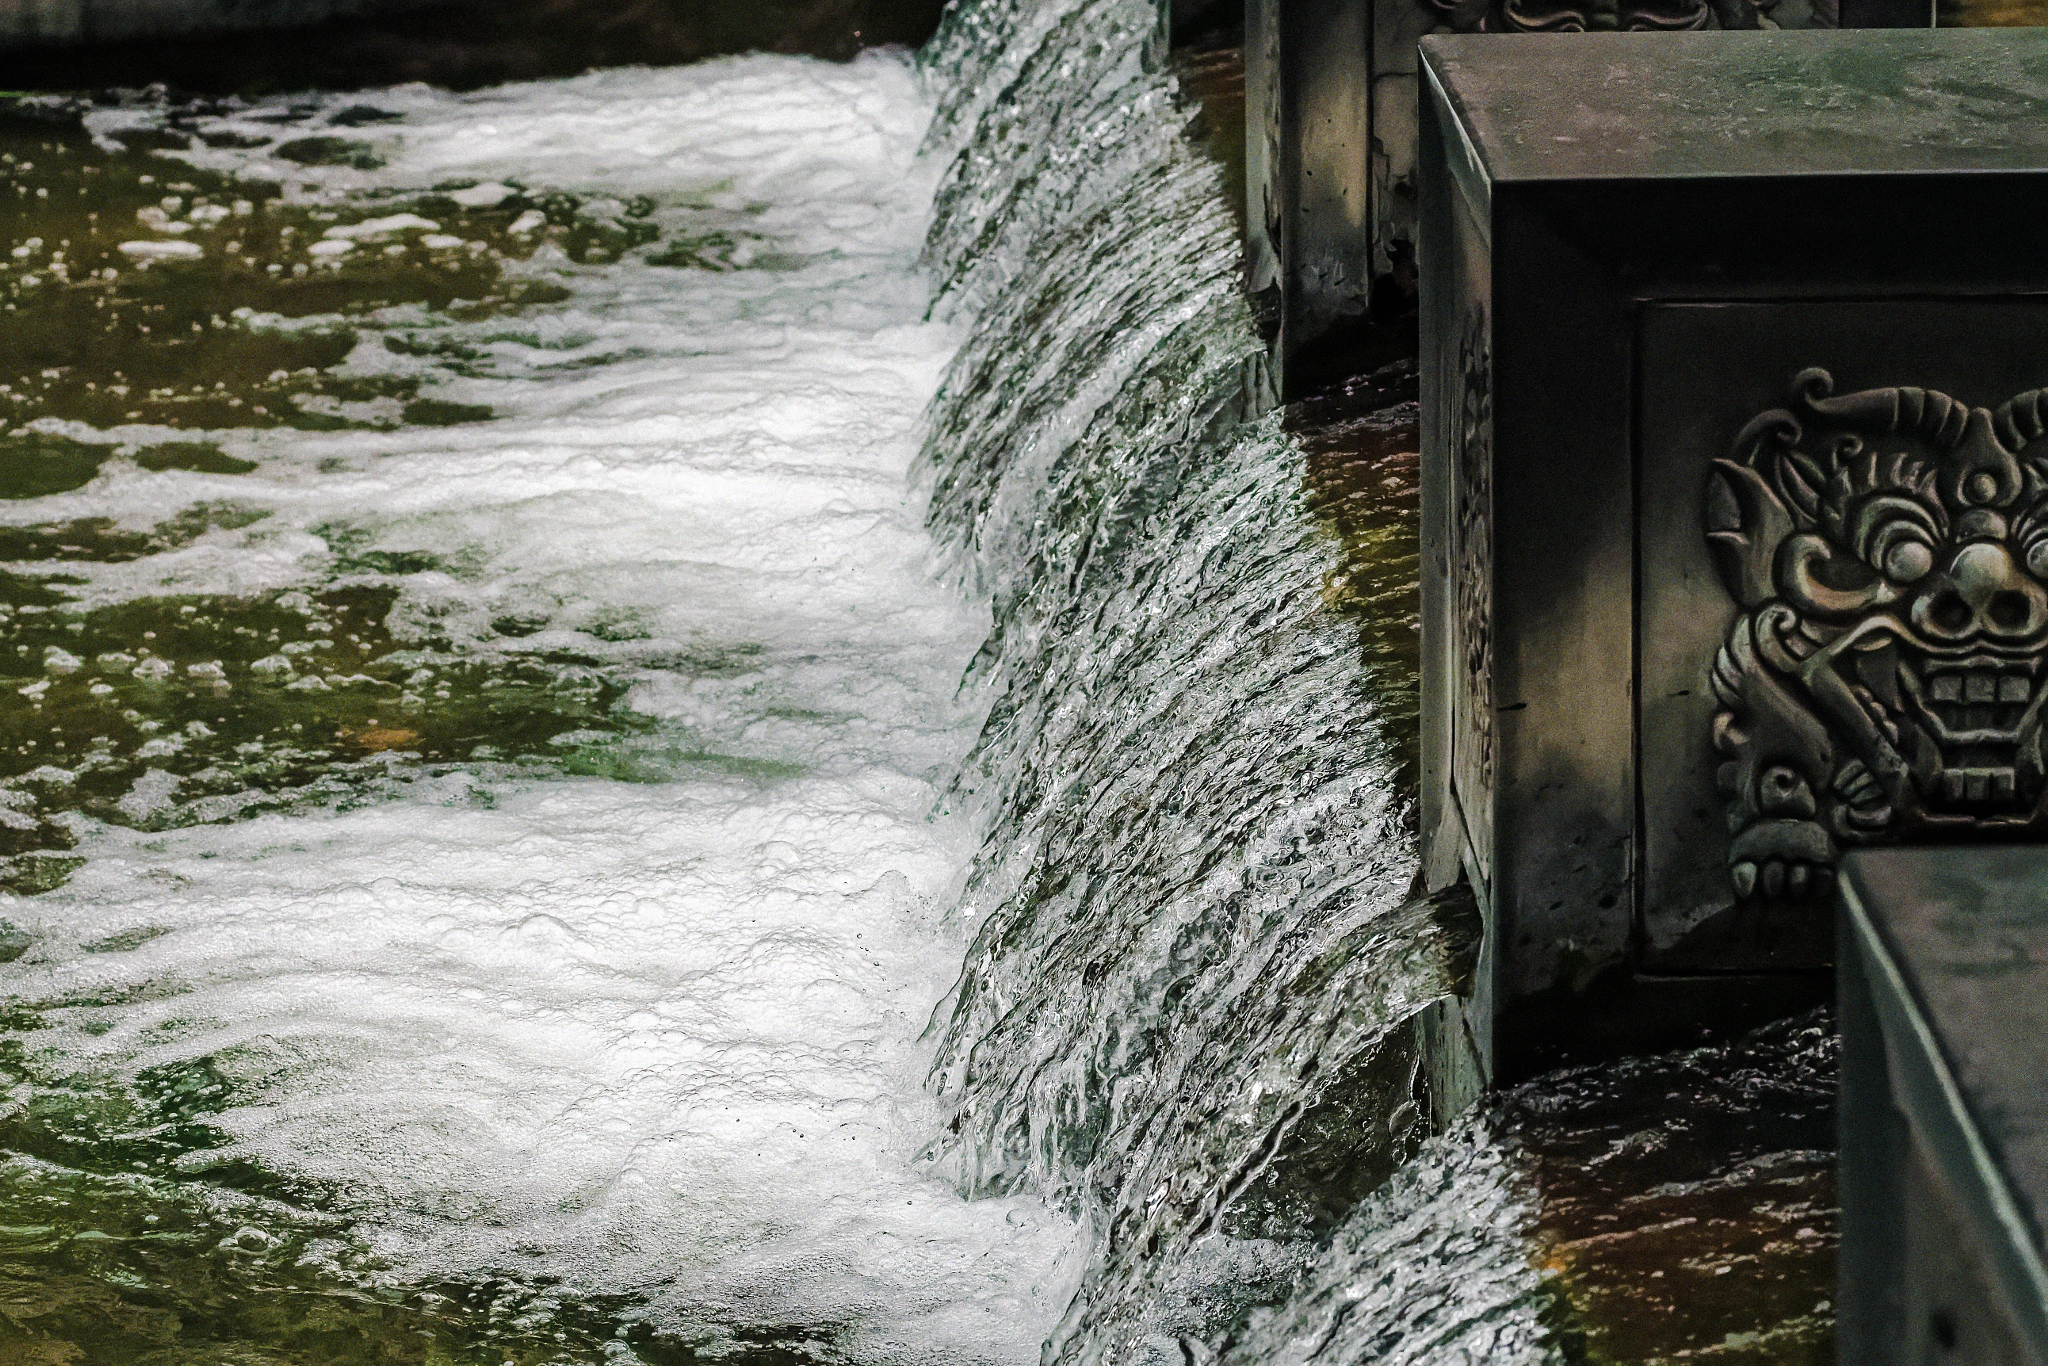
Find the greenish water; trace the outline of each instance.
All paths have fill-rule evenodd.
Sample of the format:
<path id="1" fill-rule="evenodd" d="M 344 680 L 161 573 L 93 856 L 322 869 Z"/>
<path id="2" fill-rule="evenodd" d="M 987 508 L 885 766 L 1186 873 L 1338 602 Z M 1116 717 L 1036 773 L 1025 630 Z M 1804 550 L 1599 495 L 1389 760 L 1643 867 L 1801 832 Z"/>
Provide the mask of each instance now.
<path id="1" fill-rule="evenodd" d="M 652 264 L 686 270 L 775 269 L 781 261 L 729 213 L 661 235 L 649 199 L 587 205 L 571 195 L 512 193 L 488 208 L 466 208 L 449 196 L 471 181 L 424 194 L 367 196 L 341 207 L 286 203 L 280 187 L 206 172 L 157 153 L 196 144 L 189 119 L 96 146 L 73 107 L 14 103 L 0 109 L 0 501 L 47 497 L 86 485 L 111 462 L 235 477 L 258 468 L 217 445 L 221 429 L 382 430 L 488 421 L 489 407 L 436 397 L 434 377 L 491 375 L 497 343 L 573 349 L 588 338 L 540 336 L 528 313 L 569 296 L 560 283 L 507 273 L 543 247 L 590 264 L 645 246 Z M 338 793 L 449 762 L 533 763 L 612 776 L 664 776 L 676 763 L 720 761 L 660 737 L 617 709 L 620 665 L 676 664 L 701 673 L 744 667 L 747 658 L 634 656 L 629 643 L 646 632 L 629 618 L 591 623 L 588 633 L 625 651 L 520 647 L 546 617 L 499 616 L 486 650 L 415 621 L 401 640 L 388 619 L 406 575 L 476 576 L 475 558 L 373 546 L 367 528 L 339 520 L 314 527 L 332 553 L 331 588 L 233 597 L 170 594 L 79 606 L 75 565 L 131 562 L 186 546 L 212 531 L 259 526 L 267 510 L 228 497 L 171 509 L 146 531 L 103 517 L 0 526 L 0 784 L 0 887 L 31 894 L 57 886 L 74 863 L 65 812 L 146 828 L 189 819 L 224 819 L 296 799 L 335 800 Z M 337 224 L 404 214 L 426 220 L 435 231 L 400 230 L 331 264 L 308 265 L 303 247 Z M 203 257 L 139 262 L 119 248 L 175 213 Z M 367 376 L 340 372 L 366 331 L 394 355 L 420 361 L 408 372 Z M 368 156 L 348 138 L 286 136 L 278 151 L 303 162 Z M 176 802 L 135 799 L 135 782 L 149 771 L 176 776 Z M 624 751 L 600 742 L 631 735 L 645 741 Z M 193 439 L 163 439 L 162 429 L 190 429 Z"/>
<path id="2" fill-rule="evenodd" d="M 779 267 L 738 214 L 710 210 L 662 238 L 651 204 L 513 192 L 489 207 L 465 207 L 449 196 L 471 182 L 334 204 L 289 204 L 281 186 L 212 174 L 158 153 L 195 144 L 187 119 L 96 145 L 74 107 L 0 104 L 0 501 L 45 498 L 82 488 L 115 464 L 239 479 L 260 467 L 221 448 L 224 430 L 387 431 L 489 421 L 490 407 L 439 397 L 436 378 L 494 374 L 497 343 L 575 347 L 536 331 L 530 314 L 570 292 L 515 268 L 544 248 L 585 265 L 647 247 L 651 264 L 683 271 Z M 626 671 L 657 666 L 711 678 L 750 668 L 751 648 L 657 652 L 630 614 L 584 623 L 604 654 L 534 642 L 547 616 L 495 617 L 484 639 L 392 617 L 402 582 L 421 574 L 473 580 L 482 567 L 473 555 L 389 548 L 367 526 L 340 519 L 313 527 L 331 557 L 326 587 L 231 596 L 172 592 L 86 602 L 81 567 L 138 564 L 228 530 L 263 535 L 265 507 L 230 495 L 164 509 L 151 526 L 103 516 L 0 524 L 0 891 L 31 898 L 57 889 L 81 865 L 75 818 L 151 830 L 309 804 L 342 808 L 451 767 L 662 779 L 694 763 L 767 778 L 790 767 L 705 752 L 620 709 Z M 114 997 L 23 998 L 9 997 L 0 1042 L 0 1361 L 15 1364 L 539 1366 L 543 1363 L 829 1362 L 838 1358 L 818 1327 L 742 1328 L 687 1342 L 646 1325 L 635 1298 L 568 1298 L 547 1279 L 391 1286 L 349 1220 L 322 1212 L 332 1195 L 211 1154 L 225 1142 L 208 1117 L 274 1083 L 291 1058 L 253 1048 L 120 1078 L 55 1070 L 37 1042 L 49 1016 L 122 1004 Z M 394 231 L 335 262 L 309 266 L 304 248 L 331 226 L 405 213 L 434 229 Z M 287 132 L 275 153 L 298 164 L 376 164 L 355 138 Z M 203 256 L 142 261 L 120 247 L 177 221 Z M 387 376 L 343 373 L 342 364 L 367 334 L 412 367 Z M 85 948 L 125 954 L 160 932 L 143 925 Z M 18 960 L 34 940 L 0 920 L 0 963 Z"/>
<path id="3" fill-rule="evenodd" d="M 280 186 L 218 175 L 152 153 L 200 142 L 174 115 L 162 129 L 114 135 L 119 151 L 98 147 L 79 123 L 78 110 L 12 101 L 0 114 L 0 231 L 10 254 L 0 258 L 0 395 L 11 449 L 0 454 L 1 497 L 29 497 L 84 483 L 119 447 L 56 443 L 25 451 L 23 425 L 48 416 L 104 427 L 136 422 L 195 429 L 292 427 L 313 431 L 483 420 L 489 411 L 436 398 L 422 374 L 341 377 L 332 371 L 356 345 L 371 313 L 407 304 L 423 310 L 424 330 L 392 329 L 384 339 L 392 352 L 473 364 L 490 338 L 437 343 L 433 324 L 505 317 L 512 336 L 523 310 L 568 297 L 559 283 L 505 275 L 505 262 L 525 260 L 546 243 L 578 262 L 600 262 L 657 239 L 650 201 L 606 202 L 593 214 L 573 195 L 513 193 L 491 207 L 467 208 L 448 196 L 469 182 L 450 183 L 442 194 L 365 196 L 348 216 L 364 219 L 410 214 L 434 224 L 432 232 L 397 229 L 339 260 L 309 264 L 303 248 L 343 218 L 340 207 L 286 203 Z M 273 153 L 302 163 L 375 162 L 367 144 L 347 137 L 285 135 Z M 202 259 L 137 262 L 120 244 L 149 235 L 150 218 L 194 224 L 172 244 L 199 247 Z M 684 235 L 664 249 L 664 264 L 718 268 L 715 249 Z"/>

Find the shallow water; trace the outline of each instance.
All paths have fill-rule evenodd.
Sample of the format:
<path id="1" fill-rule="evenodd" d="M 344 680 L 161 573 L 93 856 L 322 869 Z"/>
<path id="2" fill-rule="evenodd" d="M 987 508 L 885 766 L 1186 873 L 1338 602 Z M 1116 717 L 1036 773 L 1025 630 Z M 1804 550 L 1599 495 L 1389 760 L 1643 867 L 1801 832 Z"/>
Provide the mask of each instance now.
<path id="1" fill-rule="evenodd" d="M 986 609 L 935 582 L 904 475 L 954 332 L 928 320 L 917 259 L 931 180 L 914 157 L 930 108 L 905 59 L 877 55 L 842 68 L 768 57 L 450 96 L 423 89 L 231 106 L 18 106 L 9 127 L 8 369 L 5 673 L 8 1049 L 0 1345 L 38 1360 L 598 1361 L 1025 1361 L 1063 1305 L 1069 1224 L 1026 1197 L 967 1203 L 914 1160 L 937 1131 L 920 1032 L 958 964 L 963 926 L 948 911 L 975 832 L 940 800 L 987 701 L 958 682 L 987 631 Z"/>

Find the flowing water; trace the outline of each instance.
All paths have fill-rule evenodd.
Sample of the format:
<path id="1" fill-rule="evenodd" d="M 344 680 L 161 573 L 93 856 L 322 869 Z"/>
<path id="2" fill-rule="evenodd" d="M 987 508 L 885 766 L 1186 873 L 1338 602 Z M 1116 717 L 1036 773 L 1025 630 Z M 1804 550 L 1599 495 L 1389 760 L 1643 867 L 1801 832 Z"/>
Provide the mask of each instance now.
<path id="1" fill-rule="evenodd" d="M 1067 1223 L 1026 1198 L 968 1204 L 913 1160 L 936 1129 L 919 1035 L 960 960 L 950 901 L 974 831 L 938 798 L 976 732 L 986 700 L 956 686 L 987 631 L 986 609 L 935 582 L 904 476 L 954 331 L 928 320 L 918 257 L 931 176 L 915 157 L 930 108 L 905 57 L 878 55 L 842 68 L 771 57 L 450 96 L 423 89 L 230 106 L 21 104 L 7 126 L 6 531 L 4 826 L 9 876 L 2 1333 L 7 1360 L 518 1360 L 1028 1360 L 1057 1310 Z"/>
<path id="2" fill-rule="evenodd" d="M 1146 0 L 970 0 L 916 57 L 747 58 L 493 88 L 192 100 L 153 95 L 15 101 L 0 124 L 0 602 L 0 1073 L 0 1359 L 40 1362 L 1013 1362 L 1547 1362 L 1821 1362 L 1828 1352 L 1830 1028 L 1810 1019 L 1673 1057 L 1544 1078 L 1445 1126 L 1417 1066 L 1409 1022 L 1469 971 L 1471 931 L 1453 904 L 1415 901 L 1415 372 L 1402 362 L 1289 414 L 1271 413 L 1220 167 Z"/>

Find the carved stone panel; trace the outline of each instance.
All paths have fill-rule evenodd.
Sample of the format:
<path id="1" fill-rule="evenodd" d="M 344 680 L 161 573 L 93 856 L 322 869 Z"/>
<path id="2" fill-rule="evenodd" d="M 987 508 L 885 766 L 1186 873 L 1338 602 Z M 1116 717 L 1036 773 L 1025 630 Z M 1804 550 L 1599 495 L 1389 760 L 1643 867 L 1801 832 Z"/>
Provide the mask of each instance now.
<path id="1" fill-rule="evenodd" d="M 2048 835 L 2048 760 L 2040 732 L 2048 675 L 2048 426 L 2048 347 L 2038 302 L 1666 306 L 1645 310 L 1642 341 L 1638 663 L 1644 863 L 1640 912 L 1652 964 L 1727 963 L 1731 947 L 1759 967 L 1827 962 L 1834 872 L 1846 848 L 1888 842 L 2036 840 Z"/>
<path id="2" fill-rule="evenodd" d="M 1476 304 L 1467 315 L 1458 343 L 1458 388 L 1454 396 L 1453 478 L 1450 482 L 1449 537 L 1453 648 L 1451 688 L 1452 782 L 1483 878 L 1490 878 L 1497 737 L 1493 682 L 1493 471 L 1492 374 L 1489 333 L 1484 307 Z"/>
<path id="3" fill-rule="evenodd" d="M 1528 33 L 1618 31 L 1691 31 L 1717 29 L 1802 28 L 1832 26 L 1831 18 L 1808 0 L 1420 0 L 1439 16 L 1439 22 L 1451 32 Z"/>

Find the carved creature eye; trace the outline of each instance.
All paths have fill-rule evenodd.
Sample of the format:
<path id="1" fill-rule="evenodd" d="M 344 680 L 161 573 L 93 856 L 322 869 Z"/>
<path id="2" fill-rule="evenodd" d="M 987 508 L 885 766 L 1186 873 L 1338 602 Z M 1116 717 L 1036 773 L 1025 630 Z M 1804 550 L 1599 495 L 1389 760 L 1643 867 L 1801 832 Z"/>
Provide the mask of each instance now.
<path id="1" fill-rule="evenodd" d="M 1851 514 L 1848 539 L 1859 552 L 1864 562 L 1894 585 L 1912 584 L 1927 575 L 1933 567 L 1941 532 L 1934 512 L 1915 499 L 1895 494 L 1881 494 L 1861 503 Z"/>
<path id="2" fill-rule="evenodd" d="M 2048 580 L 2048 534 L 2033 540 L 2026 550 L 2025 562 L 2028 572 L 2038 579 Z"/>
<path id="3" fill-rule="evenodd" d="M 1933 557 L 1931 547 L 1916 539 L 1902 537 L 1894 540 L 1884 553 L 1882 572 L 1893 581 L 1901 583 L 1914 582 L 1931 570 Z"/>

